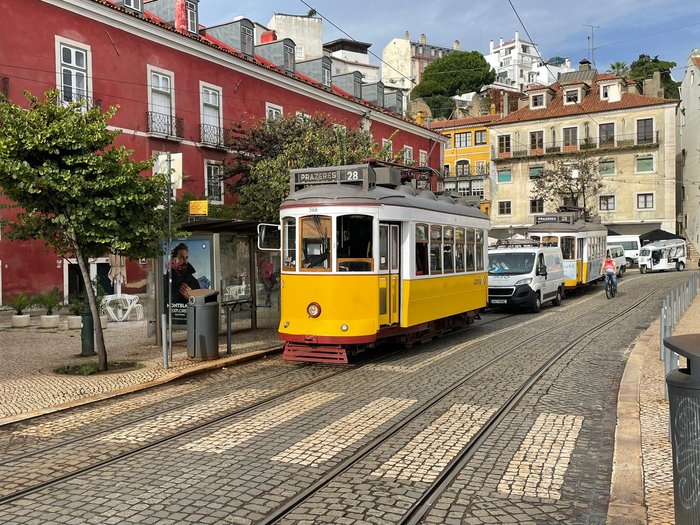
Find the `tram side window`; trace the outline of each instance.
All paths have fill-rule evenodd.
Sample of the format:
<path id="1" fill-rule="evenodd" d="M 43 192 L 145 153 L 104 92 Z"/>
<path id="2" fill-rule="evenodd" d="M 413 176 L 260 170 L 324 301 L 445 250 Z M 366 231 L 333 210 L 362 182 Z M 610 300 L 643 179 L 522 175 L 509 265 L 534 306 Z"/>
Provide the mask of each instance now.
<path id="1" fill-rule="evenodd" d="M 544 236 L 542 240 L 542 244 L 550 246 L 558 246 L 559 244 L 559 238 L 556 236 Z"/>
<path id="2" fill-rule="evenodd" d="M 428 274 L 428 226 L 424 224 L 417 224 L 415 229 L 416 239 L 415 251 L 416 253 L 416 275 L 424 275 Z"/>
<path id="3" fill-rule="evenodd" d="M 476 270 L 479 271 L 479 270 L 484 271 L 484 234 L 483 230 L 476 230 L 476 241 L 475 245 L 476 251 Z"/>
<path id="4" fill-rule="evenodd" d="M 474 248 L 475 242 L 475 231 L 472 229 L 466 229 L 466 271 L 475 271 L 475 265 L 474 254 L 475 250 Z"/>
<path id="5" fill-rule="evenodd" d="M 464 229 L 458 227 L 455 231 L 455 268 L 456 272 L 464 272 L 465 270 L 464 250 L 465 246 L 465 236 Z"/>
<path id="6" fill-rule="evenodd" d="M 301 269 L 304 271 L 330 271 L 331 247 L 331 226 L 332 222 L 331 217 L 325 216 L 313 215 L 300 218 L 302 261 Z"/>
<path id="7" fill-rule="evenodd" d="M 454 269 L 454 229 L 451 227 L 444 227 L 443 240 L 443 267 L 445 273 L 453 273 Z"/>
<path id="8" fill-rule="evenodd" d="M 563 258 L 566 260 L 570 260 L 575 259 L 575 245 L 576 239 L 573 237 L 561 237 L 561 247 Z"/>
<path id="9" fill-rule="evenodd" d="M 373 220 L 371 216 L 354 214 L 339 216 L 337 220 L 336 230 L 337 246 L 337 271 L 373 271 L 373 265 L 372 240 Z"/>
<path id="10" fill-rule="evenodd" d="M 430 254 L 430 274 L 442 274 L 442 227 L 438 225 L 430 225 L 430 244 L 429 248 Z"/>
<path id="11" fill-rule="evenodd" d="M 289 271 L 294 271 L 296 268 L 296 245 L 297 241 L 296 228 L 296 223 L 294 218 L 285 218 L 283 221 L 283 269 Z"/>

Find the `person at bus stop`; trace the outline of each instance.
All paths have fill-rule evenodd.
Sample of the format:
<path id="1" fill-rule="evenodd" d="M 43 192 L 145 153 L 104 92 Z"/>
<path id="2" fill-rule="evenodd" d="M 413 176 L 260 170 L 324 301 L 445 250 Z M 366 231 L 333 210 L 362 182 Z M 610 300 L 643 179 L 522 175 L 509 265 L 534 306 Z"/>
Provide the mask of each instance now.
<path id="1" fill-rule="evenodd" d="M 601 276 L 605 275 L 612 280 L 612 282 L 614 289 L 617 289 L 617 267 L 614 260 L 612 259 L 610 251 L 607 251 L 606 257 L 601 267 L 600 274 Z"/>
<path id="2" fill-rule="evenodd" d="M 194 277 L 195 269 L 188 261 L 189 255 L 188 248 L 185 243 L 180 243 L 171 251 L 172 279 L 172 303 L 187 304 L 192 290 L 201 288 L 198 280 Z"/>
<path id="3" fill-rule="evenodd" d="M 260 265 L 262 276 L 262 280 L 266 295 L 266 306 L 271 306 L 271 295 L 273 290 L 277 283 L 277 279 L 273 263 L 270 261 L 263 261 Z"/>

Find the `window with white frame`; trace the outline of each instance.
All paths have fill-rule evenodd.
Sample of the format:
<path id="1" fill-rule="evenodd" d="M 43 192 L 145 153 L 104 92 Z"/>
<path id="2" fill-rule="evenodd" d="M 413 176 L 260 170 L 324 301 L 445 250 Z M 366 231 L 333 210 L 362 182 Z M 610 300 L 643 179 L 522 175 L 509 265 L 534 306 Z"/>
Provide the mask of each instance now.
<path id="1" fill-rule="evenodd" d="M 423 167 L 427 166 L 427 161 L 428 155 L 427 151 L 423 150 L 419 150 L 419 166 Z"/>
<path id="2" fill-rule="evenodd" d="M 535 199 L 531 199 L 530 202 L 530 214 L 539 214 L 544 213 L 544 200 L 541 198 L 537 198 Z"/>
<path id="3" fill-rule="evenodd" d="M 456 162 L 455 171 L 456 177 L 465 177 L 470 175 L 470 160 L 461 160 Z"/>
<path id="4" fill-rule="evenodd" d="M 637 210 L 648 209 L 654 209 L 654 193 L 638 193 L 636 197 L 637 197 Z"/>
<path id="5" fill-rule="evenodd" d="M 599 211 L 615 211 L 615 195 L 600 195 L 599 198 Z"/>
<path id="6" fill-rule="evenodd" d="M 173 81 L 172 73 L 161 70 L 150 69 L 149 80 L 150 78 L 150 102 L 149 131 L 161 134 L 174 136 L 177 135 L 176 128 L 176 123 L 174 118 L 174 99 L 172 87 Z"/>
<path id="7" fill-rule="evenodd" d="M 606 100 L 609 98 L 609 94 L 610 86 L 608 85 L 603 85 L 600 90 L 601 98 L 602 100 Z"/>
<path id="8" fill-rule="evenodd" d="M 530 149 L 536 151 L 543 151 L 544 147 L 544 131 L 534 131 L 530 133 Z"/>
<path id="9" fill-rule="evenodd" d="M 267 102 L 266 105 L 266 118 L 269 120 L 275 120 L 281 118 L 283 115 L 283 109 L 281 106 Z"/>
<path id="10" fill-rule="evenodd" d="M 141 12 L 142 10 L 141 0 L 124 0 L 124 7 L 126 7 L 136 11 Z"/>
<path id="11" fill-rule="evenodd" d="M 306 113 L 302 111 L 297 111 L 296 114 L 296 120 L 299 122 L 308 122 L 312 119 L 311 115 Z"/>
<path id="12" fill-rule="evenodd" d="M 570 90 L 565 90 L 564 97 L 564 103 L 567 104 L 575 104 L 579 102 L 579 90 L 577 89 L 568 89 Z"/>
<path id="13" fill-rule="evenodd" d="M 332 79 L 331 70 L 330 66 L 325 66 L 325 64 L 322 68 L 322 82 L 323 86 L 327 87 L 331 87 Z"/>
<path id="14" fill-rule="evenodd" d="M 454 134 L 454 147 L 459 148 L 471 146 L 471 132 L 461 132 Z"/>
<path id="15" fill-rule="evenodd" d="M 510 168 L 502 168 L 497 170 L 497 182 L 500 183 L 508 183 L 512 182 L 512 173 Z"/>
<path id="16" fill-rule="evenodd" d="M 530 105 L 531 108 L 541 108 L 545 107 L 545 101 L 544 94 L 537 94 L 531 96 L 531 100 Z"/>
<path id="17" fill-rule="evenodd" d="M 511 139 L 510 135 L 500 135 L 498 138 L 498 150 L 499 154 L 503 155 L 505 154 L 509 154 L 511 150 Z"/>
<path id="18" fill-rule="evenodd" d="M 188 31 L 191 33 L 198 33 L 198 27 L 197 4 L 191 1 L 185 1 L 186 8 L 187 24 Z"/>
<path id="19" fill-rule="evenodd" d="M 542 164 L 538 164 L 534 165 L 530 165 L 529 168 L 529 178 L 531 179 L 535 179 L 541 177 L 544 171 L 544 165 Z"/>
<path id="20" fill-rule="evenodd" d="M 253 39 L 253 30 L 250 28 L 245 26 L 241 26 L 241 52 L 247 55 L 252 55 L 253 53 L 254 42 Z"/>
<path id="21" fill-rule="evenodd" d="M 568 127 L 563 129 L 564 147 L 572 148 L 578 145 L 577 133 L 578 131 L 577 127 Z"/>
<path id="22" fill-rule="evenodd" d="M 221 101 L 220 88 L 208 86 L 202 86 L 201 96 L 202 98 L 202 118 L 201 141 L 203 143 L 217 145 L 223 144 L 223 135 L 221 113 Z"/>
<path id="23" fill-rule="evenodd" d="M 498 204 L 498 214 L 501 215 L 512 215 L 511 201 L 499 201 Z"/>
<path id="24" fill-rule="evenodd" d="M 641 154 L 636 156 L 635 161 L 635 173 L 643 174 L 644 173 L 654 173 L 654 154 Z"/>
<path id="25" fill-rule="evenodd" d="M 210 161 L 206 161 L 206 196 L 208 201 L 213 204 L 223 204 L 224 200 L 224 192 L 223 167 L 221 163 Z"/>
<path id="26" fill-rule="evenodd" d="M 285 71 L 290 72 L 294 72 L 295 68 L 295 61 L 294 57 L 295 55 L 295 51 L 293 47 L 288 45 L 284 45 L 283 53 L 284 55 L 284 67 Z"/>
<path id="27" fill-rule="evenodd" d="M 393 153 L 393 149 L 392 140 L 383 138 L 382 141 L 382 145 L 381 152 L 382 160 L 391 160 Z"/>
<path id="28" fill-rule="evenodd" d="M 404 164 L 409 165 L 413 164 L 413 148 L 409 146 L 405 145 L 404 146 L 403 150 L 404 154 Z"/>
<path id="29" fill-rule="evenodd" d="M 646 118 L 637 120 L 637 144 L 645 144 L 654 142 L 653 125 L 653 118 Z"/>
<path id="30" fill-rule="evenodd" d="M 477 175 L 487 175 L 486 162 L 487 161 L 476 161 L 475 164 L 474 174 Z"/>
<path id="31" fill-rule="evenodd" d="M 305 55 L 303 46 L 298 46 L 298 44 L 295 48 L 295 57 L 298 61 L 304 60 Z"/>
<path id="32" fill-rule="evenodd" d="M 88 49 L 60 42 L 58 47 L 60 66 L 60 76 L 59 85 L 61 93 L 61 98 L 65 103 L 76 102 L 88 98 L 89 64 L 89 51 Z"/>

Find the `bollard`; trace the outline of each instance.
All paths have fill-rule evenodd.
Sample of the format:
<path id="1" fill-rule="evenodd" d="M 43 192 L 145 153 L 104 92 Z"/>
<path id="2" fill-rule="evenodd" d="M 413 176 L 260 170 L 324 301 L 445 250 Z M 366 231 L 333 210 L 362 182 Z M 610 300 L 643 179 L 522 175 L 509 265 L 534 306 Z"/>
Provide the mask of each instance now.
<path id="1" fill-rule="evenodd" d="M 661 309 L 660 322 L 660 348 L 659 359 L 663 361 L 664 351 L 664 346 L 663 341 L 666 336 L 667 310 L 668 297 L 664 297 Z"/>
<path id="2" fill-rule="evenodd" d="M 700 467 L 700 453 L 697 444 L 700 439 L 700 369 L 700 333 L 668 337 L 665 342 L 666 347 L 687 358 L 688 368 L 674 370 L 665 377 L 669 395 L 670 424 L 672 451 L 675 521 L 676 525 L 688 525 L 700 523 L 700 479 L 698 475 Z"/>
<path id="3" fill-rule="evenodd" d="M 87 357 L 96 355 L 94 348 L 94 331 L 93 320 L 89 305 L 84 300 L 81 310 L 82 325 L 81 330 L 81 352 L 80 356 Z"/>

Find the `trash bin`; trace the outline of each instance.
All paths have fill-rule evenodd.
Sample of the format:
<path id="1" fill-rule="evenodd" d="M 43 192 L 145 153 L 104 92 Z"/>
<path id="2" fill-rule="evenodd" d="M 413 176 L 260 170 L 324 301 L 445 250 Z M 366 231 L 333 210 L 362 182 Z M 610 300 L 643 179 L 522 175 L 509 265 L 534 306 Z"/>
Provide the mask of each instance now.
<path id="1" fill-rule="evenodd" d="M 674 507 L 676 525 L 700 524 L 700 480 L 698 476 L 700 465 L 700 450 L 697 445 L 700 435 L 700 334 L 689 334 L 664 338 L 664 345 L 688 360 L 687 368 L 674 370 L 666 376 L 668 390 L 673 463 Z"/>
<path id="2" fill-rule="evenodd" d="M 214 290 L 192 290 L 187 309 L 187 355 L 191 358 L 206 360 L 219 357 L 218 347 L 219 333 L 219 305 L 217 298 L 219 292 Z"/>

